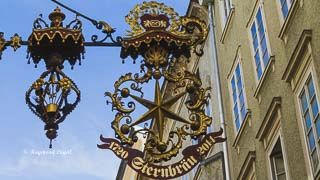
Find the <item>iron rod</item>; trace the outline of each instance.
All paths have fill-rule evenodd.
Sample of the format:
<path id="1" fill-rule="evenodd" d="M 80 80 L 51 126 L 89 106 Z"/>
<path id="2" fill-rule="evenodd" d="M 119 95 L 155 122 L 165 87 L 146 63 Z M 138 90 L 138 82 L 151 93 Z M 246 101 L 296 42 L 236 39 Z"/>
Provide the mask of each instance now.
<path id="1" fill-rule="evenodd" d="M 96 46 L 97 47 L 104 47 L 102 46 L 109 47 L 121 47 L 121 43 L 116 43 L 100 42 L 84 42 L 84 46 L 92 47 Z"/>
<path id="2" fill-rule="evenodd" d="M 83 17 L 83 18 L 88 20 L 89 21 L 93 23 L 91 24 L 97 25 L 98 23 L 97 21 L 77 11 L 63 4 L 57 0 L 52 0 L 53 2 L 68 10 L 72 12 L 78 16 Z"/>

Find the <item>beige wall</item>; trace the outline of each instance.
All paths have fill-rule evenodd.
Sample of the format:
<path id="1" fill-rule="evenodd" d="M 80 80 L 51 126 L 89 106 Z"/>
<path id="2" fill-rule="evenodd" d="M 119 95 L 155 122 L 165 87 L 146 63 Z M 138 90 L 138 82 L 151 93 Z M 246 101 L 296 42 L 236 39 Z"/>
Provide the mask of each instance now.
<path id="1" fill-rule="evenodd" d="M 279 120 L 280 128 L 276 130 L 280 132 L 285 159 L 287 166 L 287 171 L 290 178 L 300 180 L 308 178 L 304 150 L 306 147 L 302 144 L 303 136 L 301 134 L 298 122 L 299 118 L 296 113 L 295 95 L 289 83 L 283 80 L 282 77 L 302 33 L 306 29 L 312 29 L 312 37 L 311 44 L 315 67 L 317 71 L 317 75 L 319 78 L 320 38 L 320 26 L 319 15 L 320 1 L 314 0 L 297 0 L 296 10 L 289 22 L 286 33 L 283 38 L 279 38 L 280 31 L 284 26 L 280 15 L 278 0 L 232 0 L 234 7 L 234 13 L 232 17 L 223 42 L 217 42 L 218 50 L 218 58 L 221 76 L 223 97 L 225 116 L 227 126 L 228 144 L 230 157 L 231 179 L 237 179 L 241 171 L 249 151 L 255 151 L 255 165 L 256 179 L 262 180 L 269 178 L 269 167 L 267 161 L 267 153 L 262 139 L 256 138 L 259 130 L 262 126 L 274 97 L 281 97 L 281 103 L 279 112 L 281 117 Z M 269 40 L 271 55 L 274 56 L 274 62 L 271 66 L 262 83 L 261 90 L 257 90 L 258 83 L 256 79 L 256 75 L 250 37 L 250 25 L 248 23 L 257 3 L 261 3 L 265 19 L 267 34 Z M 240 51 L 244 82 L 248 107 L 251 113 L 240 134 L 235 133 L 232 111 L 231 99 L 229 87 L 228 74 L 232 67 L 237 51 Z M 214 4 L 217 41 L 221 39 L 223 33 L 223 29 L 221 23 L 220 9 L 219 4 L 221 0 L 215 0 Z M 239 136 L 236 143 L 237 134 Z"/>

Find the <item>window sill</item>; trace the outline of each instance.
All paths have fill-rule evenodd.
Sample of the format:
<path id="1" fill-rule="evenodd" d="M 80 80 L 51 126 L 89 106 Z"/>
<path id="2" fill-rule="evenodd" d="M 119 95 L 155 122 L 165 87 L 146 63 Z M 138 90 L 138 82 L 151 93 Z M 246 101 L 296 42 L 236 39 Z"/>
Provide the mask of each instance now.
<path id="1" fill-rule="evenodd" d="M 230 9 L 230 12 L 226 22 L 224 26 L 222 34 L 220 40 L 221 43 L 224 43 L 225 38 L 231 23 L 232 17 L 233 17 L 235 12 L 235 8 L 234 7 Z"/>
<path id="2" fill-rule="evenodd" d="M 292 20 L 299 6 L 298 5 L 300 0 L 294 0 L 291 6 L 287 16 L 285 20 L 284 21 L 279 34 L 278 37 L 283 40 L 286 33 L 287 33 L 288 27 Z"/>
<path id="3" fill-rule="evenodd" d="M 250 109 L 247 109 L 247 112 L 243 121 L 241 125 L 239 130 L 238 130 L 237 134 L 233 143 L 233 147 L 236 147 L 237 146 L 242 135 L 245 128 L 245 126 L 247 123 L 247 122 L 249 123 L 249 127 L 251 127 L 251 117 L 252 113 Z M 250 117 L 250 121 L 249 119 Z"/>
<path id="4" fill-rule="evenodd" d="M 258 98 L 258 96 L 260 92 L 261 88 L 263 85 L 267 76 L 268 75 L 271 68 L 271 66 L 273 70 L 271 71 L 275 71 L 274 70 L 275 57 L 274 56 L 270 56 L 269 62 L 264 71 L 258 84 L 254 93 L 254 97 L 257 98 Z"/>

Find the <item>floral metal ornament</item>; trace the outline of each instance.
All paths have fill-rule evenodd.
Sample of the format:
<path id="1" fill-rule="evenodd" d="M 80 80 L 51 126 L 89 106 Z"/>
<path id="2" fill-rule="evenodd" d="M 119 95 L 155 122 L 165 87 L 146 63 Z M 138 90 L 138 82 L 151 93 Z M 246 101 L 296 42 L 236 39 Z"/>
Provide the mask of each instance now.
<path id="1" fill-rule="evenodd" d="M 21 38 L 18 34 L 14 34 L 13 38 L 12 36 L 10 42 L 11 42 L 10 45 L 14 50 L 15 51 L 19 48 L 21 47 L 21 43 L 22 39 Z"/>
<path id="2" fill-rule="evenodd" d="M 23 42 L 22 41 L 21 37 L 17 34 L 16 33 L 11 37 L 9 41 L 7 41 L 4 37 L 4 33 L 2 32 L 0 32 L 0 59 L 1 61 L 3 51 L 6 50 L 7 46 L 8 46 L 12 47 L 15 52 L 18 48 L 20 48 Z"/>
<path id="3" fill-rule="evenodd" d="M 208 100 L 209 88 L 203 88 L 201 81 L 197 75 L 182 68 L 174 67 L 179 62 L 188 63 L 192 52 L 199 56 L 203 55 L 202 45 L 207 36 L 208 30 L 205 23 L 195 18 L 181 17 L 171 8 L 161 3 L 150 1 L 136 6 L 126 17 L 131 29 L 126 37 L 122 39 L 121 58 L 125 59 L 130 56 L 134 61 L 141 57 L 141 72 L 136 74 L 128 73 L 120 77 L 114 84 L 114 91 L 104 93 L 112 100 L 107 102 L 112 104 L 112 110 L 116 112 L 115 117 L 111 124 L 117 139 L 99 137 L 103 143 L 97 147 L 104 149 L 111 149 L 119 157 L 126 161 L 128 165 L 144 176 L 159 179 L 168 179 L 178 177 L 188 172 L 198 164 L 203 156 L 209 153 L 210 148 L 216 143 L 226 140 L 220 137 L 222 131 L 206 135 L 208 126 L 212 124 L 212 118 L 205 114 L 204 107 Z M 171 109 L 185 95 L 191 98 L 184 104 L 190 113 L 188 118 L 182 117 Z M 154 100 L 144 98 L 143 85 L 154 80 Z M 196 139 L 206 134 L 202 142 L 197 145 L 182 149 L 182 144 L 188 137 Z M 139 141 L 137 133 L 144 134 L 146 139 L 144 152 L 130 147 Z M 163 96 L 164 92 L 160 89 L 160 82 L 165 81 L 173 85 L 173 90 L 171 96 Z M 182 152 L 184 158 L 170 166 L 160 166 L 156 163 L 167 162 Z M 148 110 L 136 119 L 136 108 L 139 103 Z M 174 129 L 166 129 L 169 121 L 179 122 Z M 137 129 L 135 126 L 143 127 Z M 151 120 L 152 125 L 148 126 Z"/>

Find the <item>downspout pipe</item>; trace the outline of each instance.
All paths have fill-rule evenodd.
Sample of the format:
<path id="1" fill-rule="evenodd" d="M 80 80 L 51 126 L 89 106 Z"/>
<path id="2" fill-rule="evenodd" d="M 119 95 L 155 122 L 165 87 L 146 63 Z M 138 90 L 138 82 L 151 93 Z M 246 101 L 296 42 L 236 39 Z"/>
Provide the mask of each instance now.
<path id="1" fill-rule="evenodd" d="M 212 51 L 213 59 L 213 71 L 214 75 L 216 78 L 215 82 L 216 82 L 217 91 L 217 95 L 219 112 L 219 116 L 221 123 L 221 127 L 223 130 L 223 137 L 227 137 L 226 132 L 226 126 L 224 116 L 224 115 L 221 86 L 221 81 L 218 63 L 217 49 L 216 42 L 215 32 L 214 15 L 214 9 L 213 0 L 209 0 L 207 5 L 208 7 L 208 13 L 209 25 L 210 29 L 209 32 L 211 35 L 210 41 Z M 225 170 L 225 178 L 226 180 L 230 180 L 230 176 L 229 163 L 228 152 L 227 143 L 226 141 L 222 143 L 223 147 L 223 151 Z"/>

